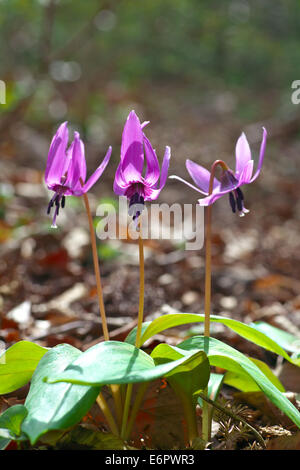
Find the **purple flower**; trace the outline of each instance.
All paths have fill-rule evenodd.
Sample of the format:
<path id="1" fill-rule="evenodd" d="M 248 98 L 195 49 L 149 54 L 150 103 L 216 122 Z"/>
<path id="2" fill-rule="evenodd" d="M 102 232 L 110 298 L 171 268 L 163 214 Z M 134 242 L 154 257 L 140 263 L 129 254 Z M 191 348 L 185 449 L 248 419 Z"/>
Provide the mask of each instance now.
<path id="1" fill-rule="evenodd" d="M 78 132 L 74 132 L 74 139 L 68 149 L 68 131 L 67 122 L 63 122 L 58 129 L 52 140 L 49 151 L 45 174 L 45 181 L 48 188 L 55 192 L 49 203 L 47 211 L 49 215 L 54 204 L 55 210 L 51 227 L 56 228 L 56 218 L 59 213 L 59 209 L 65 207 L 65 196 L 80 196 L 87 192 L 97 181 L 106 167 L 110 158 L 112 150 L 110 146 L 101 164 L 85 183 L 86 175 L 86 165 L 84 147 L 83 143 Z"/>
<path id="2" fill-rule="evenodd" d="M 141 124 L 135 112 L 131 111 L 128 117 L 123 131 L 121 149 L 121 159 L 115 175 L 114 186 L 114 191 L 118 196 L 125 195 L 129 200 L 129 215 L 133 215 L 133 219 L 138 218 L 143 208 L 145 201 L 151 201 L 157 199 L 166 182 L 171 152 L 170 147 L 166 146 L 165 152 L 161 169 L 155 152 L 152 147 L 150 142 L 144 134 L 143 129 L 149 122 Z M 144 165 L 146 159 L 146 168 L 144 176 L 142 176 Z M 158 188 L 158 181 L 160 177 L 160 183 Z"/>
<path id="3" fill-rule="evenodd" d="M 214 178 L 212 185 L 212 193 L 209 195 L 209 186 L 211 174 L 208 170 L 190 160 L 186 160 L 186 167 L 190 175 L 197 187 L 179 177 L 174 175 L 170 176 L 183 182 L 197 191 L 207 196 L 198 200 L 200 206 L 207 206 L 212 204 L 225 194 L 229 194 L 229 200 L 231 208 L 234 213 L 238 210 L 240 216 L 244 216 L 248 211 L 244 205 L 244 197 L 240 188 L 242 185 L 252 183 L 258 176 L 261 170 L 264 158 L 266 144 L 267 132 L 263 127 L 263 136 L 261 145 L 257 170 L 253 176 L 253 161 L 251 157 L 251 151 L 246 137 L 243 132 L 236 144 L 236 165 L 235 172 L 228 168 L 224 163 L 220 179 Z"/>

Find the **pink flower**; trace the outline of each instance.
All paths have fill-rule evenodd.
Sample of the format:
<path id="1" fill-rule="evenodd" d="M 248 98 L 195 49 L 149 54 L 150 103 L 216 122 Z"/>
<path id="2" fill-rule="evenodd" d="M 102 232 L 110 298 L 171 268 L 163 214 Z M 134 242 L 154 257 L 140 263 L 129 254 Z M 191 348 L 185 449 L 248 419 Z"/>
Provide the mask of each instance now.
<path id="1" fill-rule="evenodd" d="M 45 174 L 45 181 L 48 188 L 55 192 L 48 206 L 47 213 L 50 214 L 52 206 L 55 205 L 55 211 L 53 216 L 52 227 L 56 228 L 56 218 L 59 213 L 59 209 L 65 207 L 65 196 L 80 196 L 88 191 L 96 182 L 99 179 L 107 165 L 111 155 L 112 148 L 109 147 L 104 159 L 100 165 L 85 183 L 86 175 L 86 162 L 85 158 L 84 145 L 78 132 L 74 132 L 74 139 L 68 149 L 68 131 L 67 122 L 63 122 L 58 129 L 52 140 L 49 151 Z"/>
<path id="2" fill-rule="evenodd" d="M 263 134 L 257 170 L 253 176 L 253 166 L 254 162 L 251 156 L 251 151 L 246 137 L 243 132 L 236 144 L 236 166 L 235 171 L 223 169 L 220 179 L 214 178 L 213 185 L 213 189 L 211 194 L 209 194 L 209 185 L 211 174 L 207 169 L 190 160 L 186 160 L 186 167 L 196 186 L 175 175 L 170 176 L 170 178 L 178 179 L 199 192 L 207 196 L 198 200 L 200 206 L 207 206 L 212 204 L 226 194 L 229 194 L 230 205 L 234 213 L 238 210 L 240 217 L 249 212 L 244 205 L 244 197 L 240 187 L 246 184 L 252 183 L 258 176 L 261 170 L 264 158 L 266 144 L 267 132 L 263 127 Z"/>
<path id="3" fill-rule="evenodd" d="M 171 152 L 170 147 L 166 146 L 165 153 L 161 169 L 155 152 L 152 147 L 150 142 L 144 134 L 143 129 L 149 122 L 141 124 L 135 112 L 131 111 L 125 124 L 122 137 L 121 152 L 121 159 L 115 175 L 114 186 L 114 192 L 118 195 L 125 195 L 129 200 L 129 213 L 134 219 L 139 217 L 145 201 L 151 201 L 157 199 L 166 182 Z M 146 169 L 143 177 L 144 160 L 146 160 Z M 160 183 L 158 188 L 158 181 L 160 177 Z M 140 206 L 137 210 L 137 206 Z"/>

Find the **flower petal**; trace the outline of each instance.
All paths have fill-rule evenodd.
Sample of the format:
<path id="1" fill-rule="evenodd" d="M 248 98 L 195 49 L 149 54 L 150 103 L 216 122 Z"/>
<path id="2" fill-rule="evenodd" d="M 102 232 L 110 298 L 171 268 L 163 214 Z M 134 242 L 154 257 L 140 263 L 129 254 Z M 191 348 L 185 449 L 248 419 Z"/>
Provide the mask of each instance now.
<path id="1" fill-rule="evenodd" d="M 165 186 L 167 179 L 168 172 L 171 155 L 171 148 L 168 146 L 166 146 L 161 170 L 160 183 L 160 189 L 161 189 Z"/>
<path id="2" fill-rule="evenodd" d="M 225 190 L 227 191 L 221 191 L 213 193 L 204 198 L 199 199 L 198 201 L 201 207 L 202 206 L 207 206 L 212 204 L 224 195 L 230 192 L 230 190 Z"/>
<path id="3" fill-rule="evenodd" d="M 242 171 L 239 177 L 239 186 L 245 184 L 247 184 L 251 182 L 251 177 L 252 177 L 254 161 L 252 160 L 250 160 L 246 165 Z"/>
<path id="4" fill-rule="evenodd" d="M 263 126 L 263 136 L 261 145 L 260 150 L 258 165 L 257 169 L 254 175 L 251 180 L 252 183 L 258 176 L 261 170 L 264 158 L 265 150 L 266 146 L 267 132 L 265 128 Z"/>
<path id="5" fill-rule="evenodd" d="M 102 162 L 92 175 L 90 177 L 83 187 L 83 192 L 86 193 L 96 182 L 100 177 L 104 171 L 110 159 L 112 151 L 112 147 L 110 145 L 105 156 Z"/>
<path id="6" fill-rule="evenodd" d="M 161 170 L 160 182 L 160 186 L 159 189 L 151 188 L 146 188 L 145 193 L 145 200 L 156 200 L 166 183 L 171 155 L 171 150 L 169 146 L 166 146 L 164 157 Z"/>
<path id="7" fill-rule="evenodd" d="M 196 191 L 201 193 L 207 195 L 207 193 L 205 193 L 197 187 L 188 182 L 182 178 L 176 175 L 170 175 L 169 178 L 172 179 L 176 179 L 182 182 Z"/>
<path id="8" fill-rule="evenodd" d="M 236 147 L 236 176 L 238 179 L 242 172 L 245 167 L 251 159 L 251 151 L 245 134 L 243 133 L 242 133 L 237 142 Z"/>
<path id="9" fill-rule="evenodd" d="M 125 182 L 123 176 L 121 166 L 122 168 L 122 161 L 121 161 L 118 166 L 117 170 L 116 171 L 113 185 L 113 189 L 116 195 L 124 195 L 127 188 L 128 188 L 129 185 L 130 184 Z"/>
<path id="10" fill-rule="evenodd" d="M 80 178 L 84 182 L 86 175 L 86 166 L 84 148 L 83 142 L 81 141 L 79 133 L 75 131 L 74 135 L 74 139 L 67 153 L 71 155 L 71 161 L 68 170 L 67 179 L 65 184 L 73 191 L 76 192 L 77 188 L 79 190 L 81 189 L 81 185 Z"/>
<path id="11" fill-rule="evenodd" d="M 143 168 L 144 163 L 143 142 L 143 134 L 140 122 L 137 116 L 132 110 L 128 117 L 124 127 L 122 138 L 121 150 L 122 170 L 124 178 L 128 181 L 136 176 L 141 175 Z"/>
<path id="12" fill-rule="evenodd" d="M 186 161 L 186 167 L 191 177 L 195 183 L 199 188 L 203 194 L 208 194 L 209 190 L 209 185 L 211 173 L 206 169 L 200 165 L 188 159 Z M 216 177 L 214 179 L 213 184 L 213 188 L 215 188 L 220 184 Z"/>
<path id="13" fill-rule="evenodd" d="M 59 184 L 64 171 L 66 166 L 66 150 L 68 139 L 68 133 L 67 122 L 63 122 L 59 127 L 55 135 L 52 140 L 49 150 L 47 163 L 45 173 L 45 180 L 47 185 Z"/>
<path id="14" fill-rule="evenodd" d="M 155 185 L 157 182 L 159 178 L 160 174 L 160 169 L 158 160 L 155 152 L 148 138 L 144 135 L 144 144 L 145 154 L 147 165 L 145 176 L 145 179 L 147 183 L 151 186 Z"/>

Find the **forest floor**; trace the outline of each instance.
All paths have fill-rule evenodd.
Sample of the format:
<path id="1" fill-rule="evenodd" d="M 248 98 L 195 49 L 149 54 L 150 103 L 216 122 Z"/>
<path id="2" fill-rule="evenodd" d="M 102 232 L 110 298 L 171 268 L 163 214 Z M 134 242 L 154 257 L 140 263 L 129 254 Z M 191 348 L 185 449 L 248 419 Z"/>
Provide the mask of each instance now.
<path id="1" fill-rule="evenodd" d="M 176 108 L 167 92 L 158 100 L 155 89 L 142 109 L 135 109 L 151 121 L 147 133 L 161 161 L 165 144 L 172 147 L 170 172 L 189 180 L 184 159 L 189 158 L 209 168 L 214 159 L 223 158 L 233 169 L 235 143 L 241 132 L 245 130 L 257 165 L 262 125 L 269 131 L 265 161 L 261 175 L 255 183 L 244 188 L 246 206 L 251 212 L 242 219 L 231 212 L 227 198 L 219 201 L 213 206 L 213 265 L 212 312 L 247 323 L 261 320 L 300 337 L 300 193 L 299 178 L 300 152 L 299 123 L 287 120 L 280 126 L 269 119 L 241 129 L 232 109 L 225 108 L 229 97 L 221 97 L 215 111 L 206 111 L 190 104 Z M 7 347 L 24 338 L 50 348 L 64 342 L 84 350 L 102 338 L 86 215 L 82 201 L 74 198 L 67 199 L 66 207 L 58 219 L 59 229 L 50 229 L 51 221 L 46 212 L 49 196 L 43 182 L 43 174 L 51 135 L 39 132 L 20 122 L 17 131 L 1 145 L 0 180 L 0 310 L 1 314 L 0 337 Z M 203 312 L 205 249 L 185 251 L 178 241 L 148 240 L 145 244 L 145 320 L 170 312 Z M 111 339 L 122 341 L 135 324 L 137 314 L 139 276 L 137 243 L 129 239 L 98 242 L 105 305 Z M 149 391 L 139 420 L 133 446 L 140 446 L 140 438 L 148 448 L 179 448 L 183 446 L 182 420 L 168 386 L 159 380 Z M 300 449 L 300 431 L 259 393 L 242 393 L 224 385 L 220 399 L 242 411 L 251 424 L 255 425 L 266 441 L 267 449 Z M 300 369 L 239 336 L 220 324 L 212 324 L 210 334 L 249 356 L 265 361 L 278 376 L 294 403 L 300 393 Z M 215 422 L 211 449 L 260 449 L 254 435 L 247 435 L 223 417 L 223 423 Z M 113 145 L 113 158 L 99 182 L 91 191 L 90 198 L 93 212 L 100 202 L 114 200 L 112 183 L 119 156 L 120 140 L 119 135 Z M 169 179 L 158 202 L 188 204 L 197 202 L 198 194 L 177 181 Z M 150 349 L 160 342 L 175 344 L 192 334 L 204 332 L 202 326 L 186 326 L 170 330 L 153 338 L 145 347 Z M 11 404 L 23 403 L 28 387 L 0 398 L 0 413 Z M 88 172 L 92 171 L 100 157 L 99 149 L 87 146 Z M 98 412 L 92 409 L 88 420 L 91 426 L 103 426 Z M 164 431 L 160 431 L 163 421 Z"/>

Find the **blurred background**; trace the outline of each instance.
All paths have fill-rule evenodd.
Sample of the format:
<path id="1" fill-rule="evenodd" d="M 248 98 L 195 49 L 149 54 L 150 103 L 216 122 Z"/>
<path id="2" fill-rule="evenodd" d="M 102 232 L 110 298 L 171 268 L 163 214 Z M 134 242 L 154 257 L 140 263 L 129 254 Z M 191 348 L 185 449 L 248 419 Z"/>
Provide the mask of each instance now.
<path id="1" fill-rule="evenodd" d="M 218 201 L 213 207 L 213 311 L 244 321 L 263 320 L 299 336 L 300 328 L 300 298 L 299 267 L 300 259 L 299 218 L 300 106 L 292 103 L 292 82 L 300 78 L 300 3 L 296 0 L 253 0 L 208 1 L 188 0 L 102 0 L 0 0 L 0 79 L 6 83 L 6 104 L 0 104 L 0 240 L 0 309 L 2 313 L 1 338 L 8 343 L 23 338 L 44 341 L 50 346 L 64 340 L 82 348 L 101 334 L 86 218 L 80 198 L 68 198 L 66 207 L 58 219 L 59 229 L 53 230 L 46 210 L 50 195 L 42 182 L 50 141 L 59 124 L 67 119 L 72 130 L 79 130 L 85 142 L 89 175 L 102 159 L 109 145 L 113 146 L 112 159 L 100 181 L 89 194 L 94 211 L 100 201 L 116 201 L 111 187 L 119 158 L 122 128 L 130 110 L 134 108 L 141 120 L 151 120 L 146 132 L 161 161 L 166 144 L 172 147 L 171 172 L 189 180 L 184 161 L 189 158 L 209 168 L 215 159 L 223 158 L 234 169 L 235 144 L 242 131 L 246 132 L 256 164 L 264 125 L 268 130 L 268 140 L 263 171 L 254 184 L 245 188 L 246 207 L 251 211 L 243 220 L 232 213 L 227 199 Z M 167 311 L 202 312 L 204 300 L 204 250 L 186 252 L 182 243 L 147 241 L 146 246 L 146 286 L 145 315 L 149 318 Z M 110 330 L 121 330 L 136 316 L 138 299 L 138 271 L 137 246 L 130 240 L 99 243 L 105 300 Z M 177 181 L 169 180 L 160 197 L 159 202 L 197 203 L 198 194 Z M 230 333 L 218 325 L 213 327 L 213 333 L 221 337 Z M 241 339 L 231 333 L 231 341 L 238 347 Z M 266 353 L 249 346 L 258 357 Z"/>

